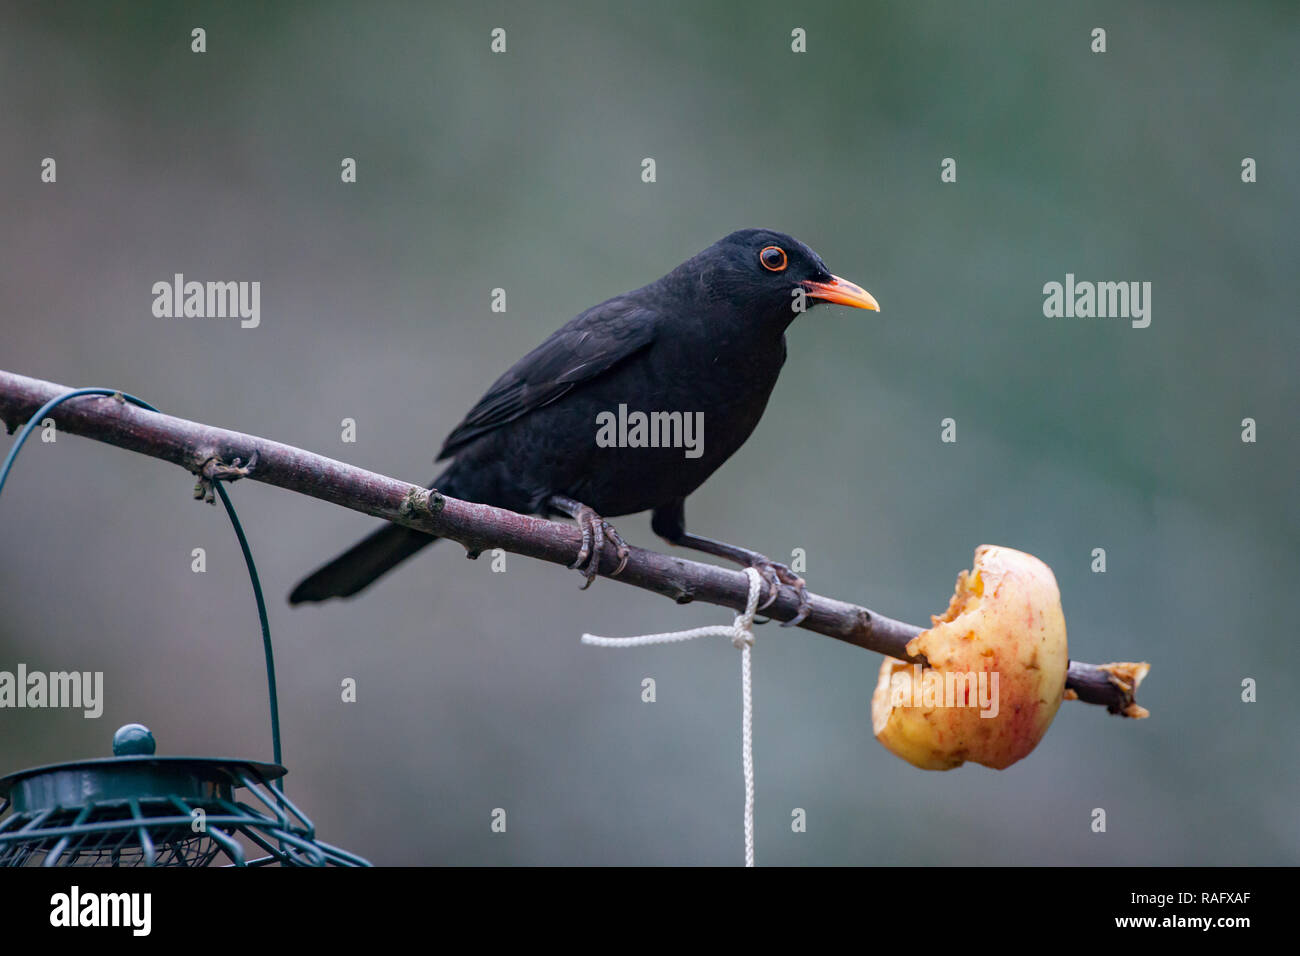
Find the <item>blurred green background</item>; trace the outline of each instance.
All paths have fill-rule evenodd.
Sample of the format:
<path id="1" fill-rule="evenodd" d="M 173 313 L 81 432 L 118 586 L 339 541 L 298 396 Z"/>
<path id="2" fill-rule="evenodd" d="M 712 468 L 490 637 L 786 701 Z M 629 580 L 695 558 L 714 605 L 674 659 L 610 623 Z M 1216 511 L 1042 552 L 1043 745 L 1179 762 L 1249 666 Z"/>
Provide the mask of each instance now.
<path id="1" fill-rule="evenodd" d="M 918 623 L 944 608 L 956 574 L 985 541 L 1032 551 L 1055 568 L 1076 659 L 1151 661 L 1142 723 L 1066 703 L 1039 750 L 1008 771 L 919 772 L 874 743 L 868 709 L 879 657 L 808 632 L 761 628 L 754 662 L 760 864 L 1280 864 L 1299 860 L 1295 592 L 1299 571 L 1295 176 L 1300 10 L 1295 4 L 896 3 L 7 4 L 0 16 L 1 367 L 66 384 L 123 387 L 177 415 L 277 439 L 409 480 L 428 481 L 437 445 L 497 374 L 577 311 L 654 278 L 732 229 L 765 225 L 795 234 L 883 303 L 880 316 L 823 307 L 790 328 L 790 360 L 757 434 L 689 503 L 691 529 L 781 556 L 804 547 L 812 589 Z M 290 611 L 283 597 L 299 577 L 373 527 L 370 518 L 247 481 L 232 487 L 271 601 L 290 789 L 329 840 L 382 863 L 739 863 L 741 850 L 737 654 L 724 640 L 616 653 L 580 647 L 579 633 L 631 634 L 726 622 L 728 611 L 673 603 L 605 580 L 581 595 L 574 572 L 513 557 L 502 575 L 447 544 L 422 555 L 355 601 Z M 151 725 L 162 752 L 270 757 L 260 642 L 243 564 L 224 513 L 190 500 L 191 478 L 172 466 L 73 437 L 28 446 L 0 504 L 0 668 L 104 670 L 105 715 L 0 710 L 0 770 L 107 753 L 113 729 L 130 720 Z M 262 324 L 153 317 L 151 286 L 178 271 L 198 280 L 261 280 Z M 1043 317 L 1041 287 L 1065 277 L 1152 282 L 1152 323 Z M 645 515 L 617 522 L 631 542 L 657 547 Z M 339 183 L 341 158 L 358 159 L 358 183 Z M 38 181 L 43 157 L 57 158 L 58 184 Z M 507 29 L 508 53 L 489 53 L 492 28 Z M 189 52 L 192 27 L 207 29 L 207 54 Z M 190 572 L 192 548 L 208 549 L 208 573 Z M 509 312 L 490 312 L 492 288 L 507 289 Z M 1240 182 L 1244 156 L 1258 160 L 1258 183 Z M 342 418 L 357 419 L 358 443 L 340 442 Z M 1092 548 L 1107 549 L 1108 573 L 1090 572 Z M 642 678 L 657 679 L 658 703 L 640 702 Z M 942 158 L 957 159 L 958 182 L 940 183 Z M 944 417 L 957 419 L 958 443 L 939 442 Z M 508 810 L 508 833 L 489 831 L 493 808 Z M 1244 677 L 1259 681 L 1258 703 L 1240 702 Z M 1242 418 L 1258 420 L 1258 443 L 1240 441 Z M 1108 833 L 1090 832 L 1092 808 L 1106 808 Z M 807 30 L 808 53 L 790 52 L 792 28 Z M 358 680 L 358 703 L 339 701 L 345 677 Z M 1107 29 L 1108 53 L 1088 49 L 1096 26 Z M 656 159 L 658 182 L 640 182 L 642 158 Z M 790 832 L 794 807 L 807 810 L 807 833 Z"/>

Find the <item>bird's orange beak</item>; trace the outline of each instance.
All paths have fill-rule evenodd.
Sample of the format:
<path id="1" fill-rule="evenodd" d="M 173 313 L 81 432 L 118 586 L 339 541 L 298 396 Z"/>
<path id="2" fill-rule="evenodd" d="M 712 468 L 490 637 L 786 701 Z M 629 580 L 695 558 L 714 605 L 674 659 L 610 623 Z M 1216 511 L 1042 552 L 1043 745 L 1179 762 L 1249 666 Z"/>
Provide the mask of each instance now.
<path id="1" fill-rule="evenodd" d="M 832 303 L 880 312 L 879 305 L 872 295 L 857 285 L 844 279 L 832 275 L 829 281 L 823 282 L 812 280 L 804 280 L 801 284 L 807 291 L 809 296 Z"/>

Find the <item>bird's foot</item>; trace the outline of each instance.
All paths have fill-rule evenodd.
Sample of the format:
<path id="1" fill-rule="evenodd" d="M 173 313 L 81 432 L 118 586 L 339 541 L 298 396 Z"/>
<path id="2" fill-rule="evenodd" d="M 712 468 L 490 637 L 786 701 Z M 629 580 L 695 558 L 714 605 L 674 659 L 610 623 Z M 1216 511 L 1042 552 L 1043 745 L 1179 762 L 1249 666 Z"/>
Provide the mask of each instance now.
<path id="1" fill-rule="evenodd" d="M 582 531 L 582 543 L 576 560 L 569 568 L 581 571 L 586 580 L 581 589 L 586 590 L 597 576 L 606 539 L 615 546 L 619 563 L 609 576 L 616 576 L 624 570 L 630 555 L 629 548 L 615 527 L 589 507 L 582 505 L 574 517 Z"/>
<path id="2" fill-rule="evenodd" d="M 805 580 L 788 566 L 779 562 L 775 562 L 760 554 L 755 553 L 749 562 L 749 566 L 757 569 L 768 585 L 769 597 L 759 606 L 760 610 L 769 607 L 779 597 L 781 584 L 794 588 L 799 600 L 797 614 L 789 620 L 782 623 L 781 627 L 794 627 L 804 621 L 812 609 Z"/>
<path id="3" fill-rule="evenodd" d="M 782 627 L 793 627 L 803 622 L 812 611 L 811 601 L 804 579 L 785 564 L 775 562 L 756 551 L 686 532 L 684 528 L 667 526 L 662 529 L 656 528 L 659 533 L 678 546 L 686 547 L 729 560 L 743 567 L 752 567 L 758 571 L 768 586 L 768 598 L 759 608 L 766 609 L 778 599 L 783 584 L 796 590 L 798 601 L 796 615 L 784 623 Z"/>
<path id="4" fill-rule="evenodd" d="M 606 541 L 614 545 L 619 562 L 615 569 L 610 573 L 611 577 L 616 576 L 624 570 L 630 557 L 630 549 L 616 528 L 590 507 L 569 499 L 557 496 L 551 499 L 552 506 L 569 515 L 577 522 L 582 534 L 581 546 L 575 561 L 570 568 L 581 572 L 587 580 L 581 588 L 586 590 L 597 576 Z"/>

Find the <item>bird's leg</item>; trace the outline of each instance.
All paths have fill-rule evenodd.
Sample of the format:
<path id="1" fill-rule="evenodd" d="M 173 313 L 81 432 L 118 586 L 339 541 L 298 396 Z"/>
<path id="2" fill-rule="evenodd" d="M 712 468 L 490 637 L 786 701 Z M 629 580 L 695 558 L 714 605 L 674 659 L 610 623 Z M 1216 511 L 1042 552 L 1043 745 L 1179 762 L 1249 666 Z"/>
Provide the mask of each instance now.
<path id="1" fill-rule="evenodd" d="M 547 501 L 547 506 L 572 518 L 577 522 L 582 533 L 582 542 L 576 561 L 569 568 L 580 570 L 586 579 L 582 589 L 589 587 L 598 572 L 606 538 L 615 546 L 619 564 L 610 574 L 615 577 L 625 569 L 630 554 L 629 548 L 615 527 L 586 505 L 565 496 L 553 495 Z"/>
<path id="2" fill-rule="evenodd" d="M 767 608 L 779 597 L 781 583 L 796 589 L 799 601 L 797 615 L 788 621 L 782 623 L 782 627 L 798 626 L 812 610 L 805 580 L 786 565 L 771 560 L 759 552 L 690 533 L 685 530 L 684 501 L 679 501 L 654 511 L 652 518 L 652 529 L 674 545 L 693 549 L 734 562 L 744 567 L 752 567 L 759 571 L 768 585 L 769 597 L 759 608 Z"/>

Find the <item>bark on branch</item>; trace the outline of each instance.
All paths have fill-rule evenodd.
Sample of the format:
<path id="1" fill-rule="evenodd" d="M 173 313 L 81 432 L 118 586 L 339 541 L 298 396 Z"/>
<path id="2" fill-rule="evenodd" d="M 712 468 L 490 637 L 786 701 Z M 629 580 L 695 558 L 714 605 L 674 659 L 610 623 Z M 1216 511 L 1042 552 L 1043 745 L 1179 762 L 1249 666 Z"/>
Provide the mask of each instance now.
<path id="1" fill-rule="evenodd" d="M 200 477 L 200 483 L 244 478 L 276 486 L 457 541 L 472 555 L 494 548 L 558 564 L 570 565 L 581 543 L 577 527 L 457 499 L 278 442 L 140 409 L 117 397 L 84 396 L 62 404 L 51 414 L 60 430 L 168 461 Z M 625 569 L 615 580 L 661 594 L 683 604 L 695 600 L 743 611 L 748 593 L 748 578 L 742 572 L 634 547 Z M 811 612 L 799 627 L 879 653 L 910 661 L 905 645 L 925 629 L 881 615 L 857 605 L 813 594 Z M 1141 674 L 1128 664 L 1094 665 L 1071 661 L 1066 686 L 1072 697 L 1130 717 L 1146 715 L 1134 700 Z M 11 434 L 49 400 L 69 391 L 68 387 L 0 370 L 0 417 Z M 797 612 L 797 596 L 784 586 L 779 597 L 764 613 L 777 620 L 790 620 Z M 605 577 L 616 567 L 612 553 L 605 554 L 599 572 Z"/>

